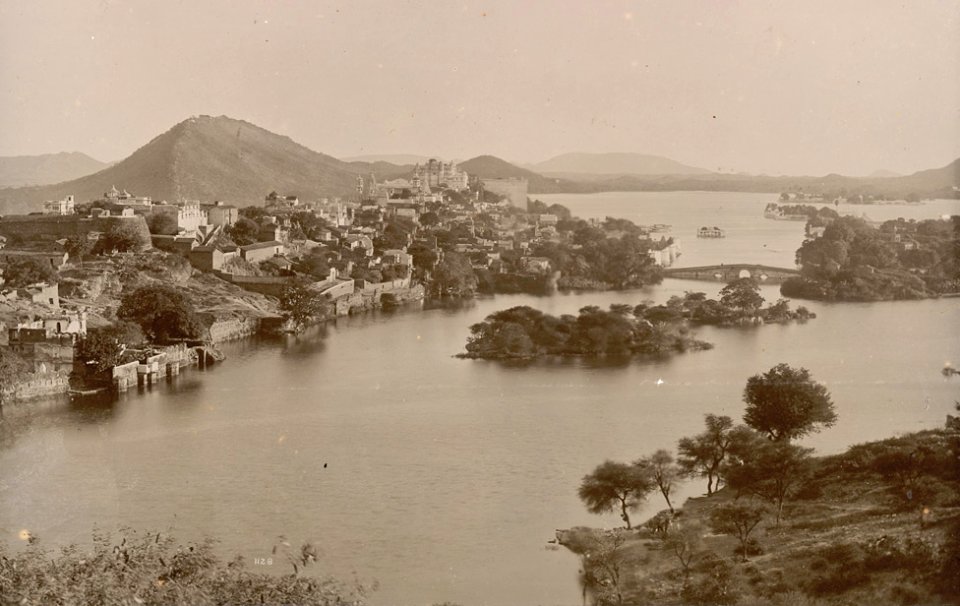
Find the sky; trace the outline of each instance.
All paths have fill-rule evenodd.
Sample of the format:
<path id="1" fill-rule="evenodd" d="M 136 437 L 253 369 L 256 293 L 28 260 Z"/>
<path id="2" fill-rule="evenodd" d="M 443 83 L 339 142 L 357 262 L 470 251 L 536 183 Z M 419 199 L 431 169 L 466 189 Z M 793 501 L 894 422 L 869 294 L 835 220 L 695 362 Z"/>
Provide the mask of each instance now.
<path id="1" fill-rule="evenodd" d="M 103 161 L 117 161 L 191 115 L 224 115 L 249 121 L 331 156 L 403 153 L 462 159 L 489 153 L 516 162 L 537 162 L 565 152 L 636 152 L 660 155 L 712 170 L 773 174 L 868 174 L 881 168 L 903 173 L 943 166 L 960 156 L 960 0 L 701 1 L 426 1 L 164 0 L 0 0 L 0 156 L 81 151 Z"/>

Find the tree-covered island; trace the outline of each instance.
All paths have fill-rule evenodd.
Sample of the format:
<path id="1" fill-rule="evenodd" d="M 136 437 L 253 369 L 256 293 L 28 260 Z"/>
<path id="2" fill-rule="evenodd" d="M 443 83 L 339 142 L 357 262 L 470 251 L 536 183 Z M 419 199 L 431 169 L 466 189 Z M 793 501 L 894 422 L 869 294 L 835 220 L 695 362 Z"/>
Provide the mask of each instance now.
<path id="1" fill-rule="evenodd" d="M 484 321 L 471 326 L 465 353 L 458 355 L 463 358 L 504 359 L 527 359 L 545 356 L 662 355 L 713 348 L 711 344 L 694 338 L 690 333 L 691 327 L 698 325 L 728 326 L 809 319 L 816 316 L 803 307 L 793 311 L 785 299 L 764 308 L 757 283 L 751 279 L 746 278 L 733 281 L 721 290 L 720 300 L 708 299 L 703 292 L 687 292 L 683 297 L 673 296 L 663 305 L 644 303 L 634 306 L 613 303 L 606 311 L 594 305 L 581 308 L 577 316 L 569 315 L 553 316 L 527 306 L 514 307 L 491 314 Z"/>
<path id="2" fill-rule="evenodd" d="M 830 219 L 828 214 L 817 214 L 807 225 L 808 238 L 797 251 L 797 262 L 801 269 L 801 275 L 784 281 L 780 291 L 784 296 L 816 300 L 865 301 L 920 299 L 960 292 L 960 216 L 920 221 L 900 219 L 887 221 L 876 227 L 863 219 L 850 216 Z"/>

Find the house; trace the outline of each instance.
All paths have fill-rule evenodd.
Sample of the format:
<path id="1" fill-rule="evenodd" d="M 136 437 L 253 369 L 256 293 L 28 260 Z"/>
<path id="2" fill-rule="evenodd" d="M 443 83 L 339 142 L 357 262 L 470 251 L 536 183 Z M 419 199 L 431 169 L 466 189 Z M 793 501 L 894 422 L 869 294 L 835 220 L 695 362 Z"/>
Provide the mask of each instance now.
<path id="1" fill-rule="evenodd" d="M 231 259 L 239 256 L 239 249 L 231 246 L 232 250 L 224 250 L 217 246 L 198 246 L 189 252 L 189 260 L 191 264 L 199 270 L 209 272 L 221 270 L 225 262 Z"/>
<path id="2" fill-rule="evenodd" d="M 236 206 L 217 201 L 211 204 L 205 204 L 201 206 L 207 215 L 207 222 L 211 225 L 226 227 L 231 226 L 237 222 L 239 218 L 239 212 Z"/>
<path id="3" fill-rule="evenodd" d="M 59 288 L 58 284 L 39 283 L 16 289 L 10 287 L 0 291 L 0 300 L 24 300 L 57 308 L 60 306 L 59 295 Z"/>
<path id="4" fill-rule="evenodd" d="M 43 214 L 48 215 L 69 215 L 75 213 L 75 201 L 73 195 L 67 195 L 64 199 L 44 202 L 43 210 Z"/>
<path id="5" fill-rule="evenodd" d="M 286 252 L 284 244 L 278 241 L 267 241 L 240 247 L 240 257 L 251 263 L 258 263 L 268 259 L 276 255 L 282 255 Z"/>
<path id="6" fill-rule="evenodd" d="M 527 272 L 544 274 L 549 272 L 551 268 L 551 263 L 549 258 L 543 257 L 524 257 L 520 259 L 522 268 Z"/>
<path id="7" fill-rule="evenodd" d="M 413 256 L 402 250 L 396 249 L 385 250 L 382 256 L 382 263 L 387 264 L 391 264 L 404 265 L 408 267 L 413 267 Z"/>
<path id="8" fill-rule="evenodd" d="M 372 256 L 374 248 L 372 239 L 369 236 L 357 234 L 348 234 L 345 239 L 345 246 L 351 250 L 364 250 L 366 256 Z"/>

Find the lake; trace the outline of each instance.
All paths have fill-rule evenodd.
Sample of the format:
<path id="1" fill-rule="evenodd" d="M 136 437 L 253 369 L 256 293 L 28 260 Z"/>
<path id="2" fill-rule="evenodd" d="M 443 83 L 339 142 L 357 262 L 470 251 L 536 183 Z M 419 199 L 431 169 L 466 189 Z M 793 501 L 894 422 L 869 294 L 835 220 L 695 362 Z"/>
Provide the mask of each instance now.
<path id="1" fill-rule="evenodd" d="M 838 425 L 803 441 L 823 454 L 839 452 L 850 444 L 941 425 L 958 397 L 959 381 L 941 375 L 944 362 L 960 363 L 960 299 L 850 305 L 802 302 L 820 317 L 808 323 L 738 329 L 700 328 L 696 335 L 717 347 L 661 360 L 607 361 L 551 360 L 522 365 L 457 359 L 471 325 L 497 309 L 528 304 L 551 314 L 574 313 L 582 306 L 660 300 L 695 289 L 715 297 L 721 285 L 668 279 L 662 285 L 629 292 L 483 298 L 450 308 L 412 309 L 340 319 L 325 329 L 297 338 L 248 340 L 223 346 L 228 361 L 204 371 L 193 370 L 146 393 L 131 392 L 115 402 L 51 400 L 6 408 L 0 426 L 0 533 L 8 546 L 26 528 L 48 545 L 87 541 L 94 526 L 171 530 L 180 538 L 218 537 L 224 553 L 266 558 L 280 534 L 294 544 L 311 539 L 323 550 L 317 570 L 379 583 L 371 603 L 427 605 L 447 600 L 464 605 L 580 605 L 576 558 L 565 551 L 546 549 L 555 529 L 578 525 L 620 525 L 619 517 L 588 515 L 576 496 L 580 478 L 605 459 L 630 461 L 701 430 L 704 413 L 742 415 L 741 393 L 748 377 L 781 362 L 804 366 L 830 390 L 839 415 Z M 684 241 L 684 262 L 788 262 L 802 238 L 803 223 L 767 221 L 761 211 L 772 195 L 685 192 L 677 194 L 626 193 L 579 196 L 540 196 L 544 201 L 564 203 L 581 216 L 616 214 L 644 223 L 670 223 Z M 856 211 L 942 214 L 941 206 L 960 214 L 956 201 L 924 206 L 856 207 Z M 729 229 L 714 251 L 687 231 L 702 223 Z M 654 494 L 636 521 L 665 507 Z M 684 485 L 686 497 L 703 491 L 702 481 Z M 696 208 L 727 210 L 705 220 Z M 776 287 L 762 287 L 769 302 L 778 298 Z M 740 230 L 755 242 L 748 246 L 734 235 Z M 262 570 L 285 572 L 281 561 Z"/>

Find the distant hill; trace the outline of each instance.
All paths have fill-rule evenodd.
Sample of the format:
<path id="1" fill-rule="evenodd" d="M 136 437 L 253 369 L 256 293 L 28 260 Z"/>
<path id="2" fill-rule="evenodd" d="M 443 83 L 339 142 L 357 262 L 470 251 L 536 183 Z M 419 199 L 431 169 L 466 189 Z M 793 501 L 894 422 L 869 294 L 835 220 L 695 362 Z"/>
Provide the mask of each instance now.
<path id="1" fill-rule="evenodd" d="M 428 161 L 430 157 L 412 154 L 371 154 L 369 155 L 363 155 L 345 158 L 341 158 L 344 162 L 385 163 L 400 166 L 422 164 Z"/>
<path id="2" fill-rule="evenodd" d="M 30 156 L 18 156 L 0 157 L 0 188 L 44 185 L 58 183 L 91 174 L 110 166 L 81 152 L 61 152 L 59 153 Z"/>
<path id="3" fill-rule="evenodd" d="M 180 199 L 222 200 L 239 205 L 262 204 L 265 195 L 274 190 L 308 199 L 330 196 L 349 196 L 355 193 L 357 175 L 367 175 L 378 167 L 364 162 L 348 163 L 309 149 L 284 136 L 278 135 L 247 122 L 226 117 L 199 116 L 183 121 L 143 146 L 126 159 L 97 173 L 55 185 L 0 190 L 0 214 L 36 210 L 42 201 L 73 194 L 79 202 L 98 198 L 113 185 L 138 195 L 173 201 Z M 392 172 L 403 172 L 402 168 L 393 167 Z"/>
<path id="4" fill-rule="evenodd" d="M 903 174 L 892 171 L 884 169 L 879 169 L 868 175 L 868 178 L 882 178 L 899 177 Z"/>
<path id="5" fill-rule="evenodd" d="M 532 170 L 545 175 L 572 175 L 576 174 L 595 175 L 678 175 L 711 174 L 706 169 L 685 165 L 671 159 L 659 156 L 635 153 L 567 153 L 530 166 Z"/>
<path id="6" fill-rule="evenodd" d="M 640 176 L 634 175 L 610 177 L 594 175 L 575 181 L 575 188 L 562 190 L 569 193 L 612 191 L 723 191 L 764 192 L 774 193 L 801 190 L 807 193 L 833 195 L 866 195 L 883 196 L 893 199 L 903 199 L 908 197 L 957 199 L 960 186 L 960 158 L 944 167 L 917 172 L 911 175 L 896 177 L 862 178 L 832 174 L 821 177 L 813 176 L 770 176 L 714 174 L 694 175 Z"/>
<path id="7" fill-rule="evenodd" d="M 477 176 L 483 178 L 527 178 L 530 193 L 554 193 L 583 191 L 582 185 L 576 182 L 555 178 L 549 178 L 526 169 L 519 167 L 494 156 L 482 155 L 460 163 L 459 167 L 472 176 Z"/>

